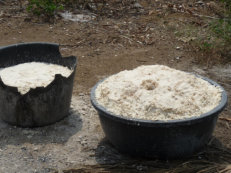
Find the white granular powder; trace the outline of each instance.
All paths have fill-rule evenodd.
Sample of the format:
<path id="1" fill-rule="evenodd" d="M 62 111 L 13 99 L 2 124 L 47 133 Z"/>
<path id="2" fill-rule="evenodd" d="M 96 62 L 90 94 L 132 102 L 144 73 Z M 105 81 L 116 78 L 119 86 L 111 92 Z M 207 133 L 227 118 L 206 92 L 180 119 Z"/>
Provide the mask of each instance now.
<path id="1" fill-rule="evenodd" d="M 0 71 L 0 75 L 2 80 L 4 84 L 10 86 L 17 87 L 19 92 L 22 94 L 26 94 L 30 89 L 31 88 L 41 87 L 45 87 L 49 85 L 54 79 L 55 78 L 55 74 L 60 74 L 65 77 L 67 77 L 71 74 L 73 70 L 71 70 L 66 67 L 60 65 L 43 63 L 36 62 L 32 62 L 30 63 L 26 63 L 20 64 L 2 69 Z"/>
<path id="2" fill-rule="evenodd" d="M 221 89 L 204 80 L 199 78 L 192 74 L 177 70 L 161 65 L 151 65 L 149 66 L 141 66 L 133 70 L 128 71 L 126 70 L 119 73 L 108 78 L 98 85 L 96 92 L 96 99 L 98 103 L 114 114 L 126 117 L 133 118 L 151 120 L 165 120 L 163 121 L 178 119 L 183 119 L 198 116 L 211 110 L 217 106 L 221 100 L 221 96 L 222 92 Z"/>

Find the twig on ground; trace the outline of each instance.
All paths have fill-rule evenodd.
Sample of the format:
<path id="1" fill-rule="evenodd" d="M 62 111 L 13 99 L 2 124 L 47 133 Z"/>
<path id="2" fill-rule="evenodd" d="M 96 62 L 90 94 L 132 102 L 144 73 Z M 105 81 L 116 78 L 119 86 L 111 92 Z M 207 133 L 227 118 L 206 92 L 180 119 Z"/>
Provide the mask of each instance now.
<path id="1" fill-rule="evenodd" d="M 219 117 L 220 120 L 224 120 L 230 122 L 231 122 L 231 118 L 221 117 Z"/>

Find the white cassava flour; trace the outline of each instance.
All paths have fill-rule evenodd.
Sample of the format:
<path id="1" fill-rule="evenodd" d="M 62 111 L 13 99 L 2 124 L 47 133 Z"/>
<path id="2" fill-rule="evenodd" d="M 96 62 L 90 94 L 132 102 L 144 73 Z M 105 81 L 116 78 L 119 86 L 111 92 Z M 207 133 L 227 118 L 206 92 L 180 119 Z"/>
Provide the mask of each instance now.
<path id="1" fill-rule="evenodd" d="M 71 70 L 66 67 L 60 65 L 43 63 L 36 62 L 33 62 L 29 63 L 25 63 L 1 69 L 0 71 L 0 75 L 3 82 L 5 84 L 9 86 L 17 87 L 19 92 L 22 94 L 26 94 L 30 89 L 31 88 L 41 87 L 45 87 L 49 85 L 54 79 L 55 78 L 55 74 L 60 74 L 65 77 L 67 77 L 71 74 L 73 70 Z"/>
<path id="2" fill-rule="evenodd" d="M 194 116 L 198 116 L 211 110 L 217 106 L 221 100 L 221 96 L 222 92 L 221 89 L 204 80 L 199 78 L 192 74 L 177 70 L 161 65 L 152 65 L 148 66 L 141 66 L 133 70 L 128 71 L 126 70 L 112 76 L 100 83 L 96 89 L 96 99 L 100 105 L 104 106 L 109 111 L 117 115 L 120 115 L 125 117 L 150 120 L 165 120 L 163 121 L 189 118 Z"/>

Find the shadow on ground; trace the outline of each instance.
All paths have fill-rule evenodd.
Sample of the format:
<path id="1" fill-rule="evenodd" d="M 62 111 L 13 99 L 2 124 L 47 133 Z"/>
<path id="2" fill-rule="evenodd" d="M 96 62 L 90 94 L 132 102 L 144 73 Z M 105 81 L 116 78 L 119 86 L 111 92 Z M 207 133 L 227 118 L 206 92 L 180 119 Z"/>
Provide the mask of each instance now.
<path id="1" fill-rule="evenodd" d="M 153 159 L 135 158 L 131 158 L 120 153 L 104 138 L 99 144 L 96 150 L 96 160 L 99 165 L 95 165 L 91 168 L 95 172 L 107 171 L 110 172 L 141 172 L 139 171 L 148 172 L 168 172 L 172 173 L 187 172 L 196 172 L 200 171 L 204 173 L 211 172 L 211 173 L 219 171 L 231 172 L 231 149 L 226 147 L 215 137 L 213 137 L 207 146 L 200 152 L 191 157 L 186 159 L 176 160 L 163 160 Z M 88 166 L 89 171 L 91 169 Z M 67 170 L 65 173 L 69 173 Z"/>
<path id="2" fill-rule="evenodd" d="M 0 139 L 1 137 L 0 143 L 0 147 L 4 147 L 6 145 L 19 145 L 25 143 L 38 144 L 55 143 L 59 143 L 61 144 L 67 142 L 70 137 L 80 131 L 82 127 L 82 120 L 78 112 L 71 110 L 70 111 L 70 115 L 62 120 L 54 124 L 47 126 L 36 128 L 22 128 L 14 126 L 9 125 L 2 121 L 0 121 Z"/>

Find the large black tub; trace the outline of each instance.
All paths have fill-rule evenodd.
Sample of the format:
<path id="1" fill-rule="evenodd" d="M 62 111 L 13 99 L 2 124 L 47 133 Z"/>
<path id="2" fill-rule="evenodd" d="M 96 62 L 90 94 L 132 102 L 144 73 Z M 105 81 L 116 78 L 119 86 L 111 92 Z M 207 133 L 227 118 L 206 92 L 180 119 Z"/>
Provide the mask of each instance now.
<path id="1" fill-rule="evenodd" d="M 16 87 L 12 87 L 5 85 L 0 78 L 0 118 L 4 121 L 10 124 L 25 127 L 34 127 L 47 125 L 58 121 L 62 119 L 68 115 L 69 111 L 72 93 L 73 86 L 73 82 L 77 61 L 75 56 L 67 57 L 63 58 L 59 51 L 59 47 L 57 44 L 41 43 L 26 43 L 24 44 L 20 44 L 12 45 L 4 47 L 0 47 L 0 68 L 4 68 L 22 63 L 31 62 L 42 62 L 56 64 L 68 67 L 69 69 L 73 69 L 73 71 L 69 77 L 64 77 L 59 74 L 56 75 L 54 80 L 46 87 L 38 87 L 34 89 L 30 89 L 30 91 L 23 95 L 19 93 Z"/>
<path id="2" fill-rule="evenodd" d="M 214 130 L 219 113 L 223 110 L 226 105 L 227 101 L 227 95 L 223 88 L 219 85 L 211 80 L 201 77 L 202 79 L 206 80 L 213 85 L 220 87 L 223 91 L 222 94 L 222 98 L 220 104 L 215 108 L 209 112 L 205 113 L 198 117 L 195 117 L 182 120 L 158 121 L 141 120 L 137 119 L 123 117 L 119 115 L 115 115 L 108 111 L 101 105 L 97 101 L 95 95 L 95 91 L 97 87 L 102 81 L 94 86 L 91 92 L 91 101 L 96 110 L 98 111 L 101 124 L 107 138 L 120 152 L 139 157 L 155 158 L 166 159 L 183 158 L 188 157 L 200 150 L 205 146 L 211 137 L 213 130 Z"/>

